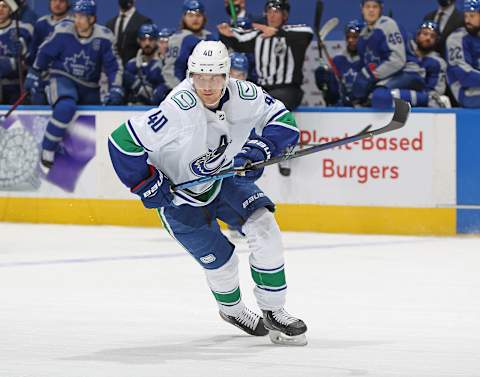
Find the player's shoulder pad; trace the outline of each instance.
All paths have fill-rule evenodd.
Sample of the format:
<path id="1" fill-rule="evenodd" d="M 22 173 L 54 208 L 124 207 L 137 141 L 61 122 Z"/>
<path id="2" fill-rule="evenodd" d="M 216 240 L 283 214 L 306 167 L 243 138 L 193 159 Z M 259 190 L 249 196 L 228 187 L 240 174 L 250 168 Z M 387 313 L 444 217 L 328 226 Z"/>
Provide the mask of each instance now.
<path id="1" fill-rule="evenodd" d="M 64 20 L 55 26 L 52 36 L 55 34 L 71 34 L 75 35 L 76 33 L 74 27 L 74 23 L 72 22 L 66 21 Z"/>
<path id="2" fill-rule="evenodd" d="M 448 36 L 446 41 L 447 45 L 452 42 L 455 43 L 461 43 L 461 41 L 465 36 L 470 35 L 465 27 L 460 27 L 462 28 L 459 28 Z"/>
<path id="3" fill-rule="evenodd" d="M 35 24 L 39 24 L 47 22 L 48 24 L 49 22 L 50 24 L 51 16 L 47 14 L 48 15 L 46 15 L 39 17 L 35 23 Z"/>
<path id="4" fill-rule="evenodd" d="M 399 27 L 396 21 L 393 19 L 387 16 L 381 16 L 379 20 L 377 21 L 376 26 L 377 29 L 380 29 L 386 33 L 395 32 L 399 31 Z"/>
<path id="5" fill-rule="evenodd" d="M 99 38 L 108 40 L 113 43 L 114 43 L 115 39 L 115 37 L 113 33 L 110 29 L 105 26 L 97 24 L 94 25 L 94 30 L 91 38 Z"/>
<path id="6" fill-rule="evenodd" d="M 164 102 L 170 103 L 171 105 L 176 111 L 181 110 L 186 112 L 198 106 L 199 100 L 196 94 L 192 90 L 190 85 L 187 85 L 187 79 L 186 79 L 172 90 L 167 97 Z"/>
<path id="7" fill-rule="evenodd" d="M 241 99 L 245 101 L 253 101 L 257 99 L 259 95 L 262 91 L 260 87 L 251 82 L 242 80 L 238 80 L 231 77 L 228 86 L 231 91 Z"/>
<path id="8" fill-rule="evenodd" d="M 313 29 L 305 24 L 293 24 L 291 25 L 285 25 L 281 28 L 284 28 L 282 29 L 288 32 L 304 32 L 313 34 Z"/>
<path id="9" fill-rule="evenodd" d="M 20 21 L 19 23 L 19 27 L 22 29 L 27 30 L 27 32 L 33 35 L 34 27 L 32 24 L 28 23 L 27 23 Z"/>

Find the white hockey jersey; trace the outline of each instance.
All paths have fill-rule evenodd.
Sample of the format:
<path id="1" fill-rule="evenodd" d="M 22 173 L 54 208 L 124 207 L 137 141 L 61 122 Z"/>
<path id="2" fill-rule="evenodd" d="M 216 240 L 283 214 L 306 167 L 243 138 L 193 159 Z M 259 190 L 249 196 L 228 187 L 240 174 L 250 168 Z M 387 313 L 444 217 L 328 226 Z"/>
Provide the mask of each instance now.
<path id="1" fill-rule="evenodd" d="M 174 185 L 202 177 L 216 174 L 232 166 L 233 157 L 238 154 L 254 129 L 256 134 L 268 138 L 276 147 L 273 155 L 283 153 L 285 148 L 298 142 L 298 130 L 293 116 L 280 101 L 274 99 L 253 83 L 233 79 L 229 80 L 226 92 L 220 103 L 218 110 L 212 111 L 204 106 L 187 78 L 175 88 L 159 106 L 139 116 L 134 117 L 122 125 L 128 132 L 115 131 L 109 139 L 121 155 L 116 158 L 112 156 L 115 169 L 120 178 L 127 186 L 132 187 L 139 182 L 130 182 L 127 176 L 128 172 L 123 173 L 122 160 L 138 157 L 144 153 L 148 154 L 148 163 L 154 166 L 169 178 Z M 221 181 L 201 184 L 190 189 L 176 192 L 174 205 L 187 204 L 195 206 L 203 206 L 214 200 L 221 188 Z M 131 170 L 132 161 L 127 164 Z M 132 147 L 132 143 L 138 148 Z"/>

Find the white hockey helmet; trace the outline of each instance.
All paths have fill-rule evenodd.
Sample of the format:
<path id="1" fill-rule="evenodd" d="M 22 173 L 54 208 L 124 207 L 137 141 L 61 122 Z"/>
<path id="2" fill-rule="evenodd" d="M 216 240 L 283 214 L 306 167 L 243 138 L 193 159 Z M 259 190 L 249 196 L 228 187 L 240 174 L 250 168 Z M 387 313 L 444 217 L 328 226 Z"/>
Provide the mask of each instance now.
<path id="1" fill-rule="evenodd" d="M 203 74 L 224 74 L 226 77 L 226 81 L 228 81 L 231 63 L 228 51 L 225 45 L 219 41 L 200 41 L 194 49 L 188 60 L 188 64 L 187 77 L 194 73 Z"/>

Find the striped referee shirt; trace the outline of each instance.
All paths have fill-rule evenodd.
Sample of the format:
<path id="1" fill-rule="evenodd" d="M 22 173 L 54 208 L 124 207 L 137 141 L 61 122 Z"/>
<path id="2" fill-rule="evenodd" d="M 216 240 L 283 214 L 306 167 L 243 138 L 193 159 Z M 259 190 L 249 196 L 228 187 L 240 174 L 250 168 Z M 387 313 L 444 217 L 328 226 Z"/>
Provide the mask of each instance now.
<path id="1" fill-rule="evenodd" d="M 241 29 L 232 29 L 234 36 L 230 37 L 220 36 L 221 41 L 234 50 L 238 52 L 253 53 L 255 57 L 255 65 L 258 78 L 258 84 L 268 89 L 290 85 L 301 86 L 303 82 L 303 74 L 302 70 L 305 58 L 306 51 L 313 37 L 313 32 L 311 28 L 305 25 L 284 25 L 277 33 L 276 35 L 270 38 L 264 38 L 259 30 L 242 31 Z"/>

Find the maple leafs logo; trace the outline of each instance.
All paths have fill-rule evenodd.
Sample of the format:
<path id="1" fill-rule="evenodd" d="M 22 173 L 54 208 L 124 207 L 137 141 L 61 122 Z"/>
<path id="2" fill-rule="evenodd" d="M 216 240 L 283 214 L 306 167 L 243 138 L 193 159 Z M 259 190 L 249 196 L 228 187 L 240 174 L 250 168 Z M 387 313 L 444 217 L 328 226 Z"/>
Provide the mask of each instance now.
<path id="1" fill-rule="evenodd" d="M 65 66 L 66 71 L 76 77 L 85 79 L 89 79 L 94 72 L 95 66 L 94 62 L 91 61 L 89 56 L 88 56 L 83 49 L 79 54 L 75 54 L 71 57 L 65 59 L 64 68 Z"/>
<path id="2" fill-rule="evenodd" d="M 376 65 L 379 65 L 381 61 L 380 57 L 376 56 L 373 51 L 369 48 L 367 48 L 365 54 L 365 60 L 367 64 L 371 64 L 372 63 Z"/>

